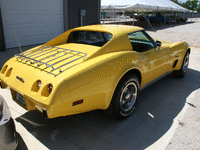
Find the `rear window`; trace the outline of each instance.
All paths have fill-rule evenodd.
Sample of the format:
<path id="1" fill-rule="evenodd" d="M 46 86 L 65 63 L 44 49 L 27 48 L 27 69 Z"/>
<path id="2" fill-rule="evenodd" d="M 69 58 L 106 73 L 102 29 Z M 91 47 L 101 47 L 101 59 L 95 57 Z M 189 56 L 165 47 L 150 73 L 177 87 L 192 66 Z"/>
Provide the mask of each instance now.
<path id="1" fill-rule="evenodd" d="M 76 32 L 71 32 L 68 38 L 67 43 L 74 43 L 85 44 L 90 45 L 97 46 L 101 47 L 109 41 L 113 36 L 112 34 L 104 32 L 90 31 L 74 31 Z"/>

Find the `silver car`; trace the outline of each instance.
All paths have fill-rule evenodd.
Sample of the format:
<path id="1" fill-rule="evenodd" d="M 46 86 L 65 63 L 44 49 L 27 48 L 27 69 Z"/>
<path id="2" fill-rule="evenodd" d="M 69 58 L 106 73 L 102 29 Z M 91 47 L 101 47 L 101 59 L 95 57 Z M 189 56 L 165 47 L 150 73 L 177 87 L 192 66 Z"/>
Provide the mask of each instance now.
<path id="1" fill-rule="evenodd" d="M 3 150 L 12 150 L 16 149 L 17 145 L 17 141 L 16 132 L 14 121 L 11 116 L 9 109 L 3 97 L 0 94 L 0 149 Z"/>

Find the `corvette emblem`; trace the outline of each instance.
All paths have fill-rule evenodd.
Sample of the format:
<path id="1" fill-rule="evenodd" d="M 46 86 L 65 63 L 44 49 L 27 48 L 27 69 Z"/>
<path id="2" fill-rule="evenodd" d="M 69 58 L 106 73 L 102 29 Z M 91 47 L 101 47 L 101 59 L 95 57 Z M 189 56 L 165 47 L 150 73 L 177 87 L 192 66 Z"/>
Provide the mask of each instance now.
<path id="1" fill-rule="evenodd" d="M 16 76 L 17 79 L 24 83 L 24 79 L 19 77 L 20 76 Z"/>

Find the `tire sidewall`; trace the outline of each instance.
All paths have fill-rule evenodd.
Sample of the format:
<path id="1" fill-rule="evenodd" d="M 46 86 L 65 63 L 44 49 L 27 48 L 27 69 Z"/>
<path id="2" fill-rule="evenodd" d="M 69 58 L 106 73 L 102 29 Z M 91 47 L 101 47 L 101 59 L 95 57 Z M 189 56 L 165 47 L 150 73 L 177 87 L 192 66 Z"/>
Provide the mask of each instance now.
<path id="1" fill-rule="evenodd" d="M 129 77 L 125 79 L 121 80 L 115 91 L 112 101 L 112 106 L 113 114 L 115 117 L 115 118 L 119 119 L 123 119 L 127 117 L 132 114 L 132 113 L 134 110 L 137 103 L 137 98 L 138 100 L 140 90 L 138 78 L 136 76 L 130 77 Z M 129 111 L 123 111 L 120 106 L 120 98 L 123 91 L 126 86 L 127 85 L 132 82 L 136 85 L 137 89 L 137 95 L 135 101 L 135 102 L 132 107 Z"/>
<path id="2" fill-rule="evenodd" d="M 186 57 L 188 57 L 189 60 L 189 55 L 188 51 L 185 55 L 185 57 L 184 57 L 181 69 L 183 75 L 185 76 L 187 71 L 188 67 L 187 68 L 184 72 L 184 66 Z M 188 63 L 188 65 L 189 65 L 189 64 Z"/>
<path id="3" fill-rule="evenodd" d="M 184 57 L 180 70 L 176 70 L 173 72 L 174 76 L 178 78 L 182 78 L 186 75 L 187 71 L 188 67 L 185 72 L 184 70 L 184 65 L 186 57 L 188 56 L 188 60 L 189 58 L 189 54 L 191 54 L 187 51 Z M 189 62 L 188 61 L 188 63 L 189 63 Z"/>

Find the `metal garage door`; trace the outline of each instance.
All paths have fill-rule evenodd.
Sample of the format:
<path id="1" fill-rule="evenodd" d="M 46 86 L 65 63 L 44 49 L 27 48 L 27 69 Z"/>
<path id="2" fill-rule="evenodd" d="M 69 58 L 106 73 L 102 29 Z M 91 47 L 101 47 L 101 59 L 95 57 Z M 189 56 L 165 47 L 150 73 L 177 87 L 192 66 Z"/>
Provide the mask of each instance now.
<path id="1" fill-rule="evenodd" d="M 63 11 L 63 0 L 1 0 L 2 16 L 4 29 L 6 48 L 18 47 L 17 41 L 15 37 L 14 30 L 16 34 L 19 42 L 21 46 L 31 45 L 36 44 L 43 43 L 48 41 L 55 37 L 64 32 Z"/>
<path id="2" fill-rule="evenodd" d="M 0 3 L 0 51 L 4 51 L 5 49 L 5 43 L 3 29 L 2 21 L 1 12 L 1 0 Z"/>

